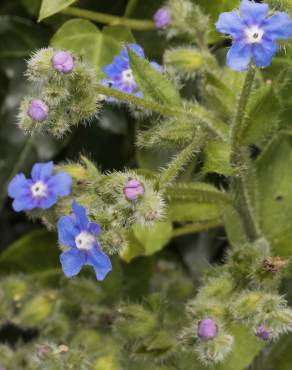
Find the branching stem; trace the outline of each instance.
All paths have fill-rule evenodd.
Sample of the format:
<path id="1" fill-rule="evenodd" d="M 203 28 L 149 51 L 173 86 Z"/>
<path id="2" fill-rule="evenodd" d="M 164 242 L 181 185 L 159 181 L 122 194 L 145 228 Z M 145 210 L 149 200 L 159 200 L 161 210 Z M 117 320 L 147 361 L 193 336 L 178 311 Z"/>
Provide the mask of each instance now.
<path id="1" fill-rule="evenodd" d="M 143 31 L 155 30 L 155 23 L 151 20 L 147 20 L 133 19 L 122 17 L 106 14 L 89 10 L 73 7 L 69 7 L 61 11 L 64 14 L 69 15 L 75 17 L 83 18 L 97 22 L 114 26 L 123 26 L 134 30 Z"/>

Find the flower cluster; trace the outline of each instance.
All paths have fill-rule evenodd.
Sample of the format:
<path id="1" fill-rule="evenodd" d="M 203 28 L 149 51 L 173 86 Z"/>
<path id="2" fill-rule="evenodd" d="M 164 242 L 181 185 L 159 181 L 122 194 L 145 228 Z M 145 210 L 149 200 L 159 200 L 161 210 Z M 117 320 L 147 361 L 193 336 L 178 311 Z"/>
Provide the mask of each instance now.
<path id="1" fill-rule="evenodd" d="M 98 95 L 96 91 L 96 73 L 78 57 L 65 50 L 55 50 L 51 48 L 39 50 L 28 62 L 27 77 L 34 84 L 37 97 L 26 97 L 21 106 L 18 121 L 19 126 L 25 131 L 30 133 L 36 131 L 43 132 L 47 131 L 56 136 L 61 136 L 73 126 L 78 124 L 81 121 L 89 120 L 96 115 L 98 107 Z"/>
<path id="2" fill-rule="evenodd" d="M 112 63 L 104 67 L 103 71 L 107 78 L 102 81 L 103 85 L 109 86 L 117 90 L 140 97 L 143 97 L 143 93 L 139 89 L 134 77 L 131 67 L 127 48 L 129 48 L 142 58 L 146 58 L 143 49 L 137 44 L 129 44 L 123 47 L 121 53 L 115 57 Z M 162 67 L 155 62 L 151 62 L 151 64 L 157 71 L 162 72 Z M 109 99 L 112 101 L 114 99 Z"/>
<path id="3" fill-rule="evenodd" d="M 59 240 L 62 245 L 70 248 L 61 254 L 60 259 L 64 273 L 68 278 L 77 275 L 80 271 L 83 265 L 90 265 L 94 268 L 97 280 L 103 280 L 111 270 L 111 263 L 109 257 L 100 250 L 97 238 L 100 232 L 100 225 L 89 221 L 86 214 L 86 209 L 75 202 L 72 203 L 73 213 L 71 216 L 62 216 L 58 222 L 58 230 Z M 13 204 L 13 209 L 18 212 L 21 211 L 31 211 L 34 209 L 40 209 L 47 210 L 57 203 L 58 197 L 66 197 L 72 192 L 72 178 L 68 173 L 60 171 L 53 175 L 54 166 L 52 161 L 47 163 L 38 163 L 33 166 L 31 175 L 31 179 L 26 179 L 25 175 L 21 173 L 16 175 L 11 181 L 8 186 L 8 193 L 10 197 L 14 199 Z"/>
<path id="4" fill-rule="evenodd" d="M 240 14 L 235 11 L 222 13 L 216 25 L 217 30 L 222 33 L 230 35 L 233 39 L 233 43 L 227 55 L 227 63 L 230 68 L 240 71 L 246 70 L 252 59 L 257 67 L 268 67 L 271 63 L 273 55 L 278 51 L 279 47 L 276 40 L 286 40 L 292 36 L 292 21 L 286 12 L 277 12 L 268 18 L 269 6 L 266 4 L 262 4 L 247 0 L 242 0 L 240 7 Z"/>

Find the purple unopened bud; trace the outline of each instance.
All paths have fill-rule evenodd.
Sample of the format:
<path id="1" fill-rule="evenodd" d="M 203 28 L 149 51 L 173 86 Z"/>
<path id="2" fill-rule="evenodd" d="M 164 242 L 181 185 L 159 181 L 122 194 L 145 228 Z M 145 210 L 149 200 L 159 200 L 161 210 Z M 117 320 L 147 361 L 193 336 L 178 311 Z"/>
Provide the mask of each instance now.
<path id="1" fill-rule="evenodd" d="M 271 329 L 266 328 L 264 325 L 259 325 L 257 328 L 256 332 L 256 336 L 257 336 L 263 340 L 265 341 L 270 340 L 273 334 L 273 330 Z"/>
<path id="2" fill-rule="evenodd" d="M 205 319 L 199 322 L 198 329 L 198 334 L 201 338 L 206 339 L 212 339 L 217 336 L 218 331 L 218 327 L 216 323 L 213 319 L 208 319 Z"/>
<path id="3" fill-rule="evenodd" d="M 72 56 L 69 52 L 63 51 L 58 51 L 52 58 L 52 64 L 55 70 L 56 70 L 63 73 L 69 73 L 73 70 L 74 66 L 74 60 Z"/>
<path id="4" fill-rule="evenodd" d="M 49 108 L 48 107 L 42 100 L 34 99 L 30 102 L 27 112 L 31 119 L 35 120 L 36 121 L 41 121 L 39 122 L 46 120 L 48 117 Z"/>
<path id="5" fill-rule="evenodd" d="M 165 7 L 161 7 L 163 8 L 158 9 L 154 16 L 154 20 L 155 24 L 158 29 L 163 29 L 167 27 L 170 23 L 172 19 L 171 20 L 171 16 L 169 8 Z"/>
<path id="6" fill-rule="evenodd" d="M 140 181 L 133 179 L 128 181 L 123 190 L 124 194 L 127 199 L 131 201 L 135 201 L 140 197 L 144 195 L 145 191 L 144 186 Z"/>

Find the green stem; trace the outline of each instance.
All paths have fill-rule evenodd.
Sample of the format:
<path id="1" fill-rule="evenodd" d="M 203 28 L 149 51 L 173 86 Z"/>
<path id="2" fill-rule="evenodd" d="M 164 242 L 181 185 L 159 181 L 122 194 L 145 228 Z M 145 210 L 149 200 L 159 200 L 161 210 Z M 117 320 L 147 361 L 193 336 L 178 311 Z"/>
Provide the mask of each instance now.
<path id="1" fill-rule="evenodd" d="M 97 22 L 114 26 L 123 26 L 134 30 L 143 31 L 154 30 L 155 26 L 154 22 L 150 20 L 146 20 L 132 19 L 111 15 L 93 11 L 74 7 L 69 7 L 61 11 L 64 14 L 69 15 L 74 17 L 85 18 Z"/>
<path id="2" fill-rule="evenodd" d="M 216 220 L 212 220 L 204 222 L 200 222 L 186 225 L 178 228 L 173 231 L 172 236 L 173 238 L 194 233 L 205 231 L 210 230 L 208 229 L 219 227 L 223 225 L 223 221 L 220 219 L 214 219 Z"/>
<path id="3" fill-rule="evenodd" d="M 12 177 L 16 175 L 23 166 L 24 162 L 25 162 L 30 151 L 32 147 L 33 141 L 33 134 L 32 136 L 28 137 L 25 142 L 20 152 L 17 160 L 12 169 L 8 178 L 4 181 L 0 194 L 0 211 L 3 207 L 3 204 L 7 194 L 7 188 L 10 181 Z"/>
<path id="4" fill-rule="evenodd" d="M 253 83 L 256 71 L 256 69 L 252 66 L 250 66 L 247 72 L 243 88 L 240 96 L 234 121 L 232 126 L 231 135 L 231 141 L 232 151 L 237 151 L 238 147 L 241 143 L 241 136 L 243 132 L 245 127 L 245 123 L 247 122 L 245 114 L 246 114 L 246 109 L 252 88 Z"/>
<path id="5" fill-rule="evenodd" d="M 244 131 L 246 119 L 246 109 L 249 99 L 255 75 L 256 69 L 251 66 L 248 70 L 240 98 L 239 100 L 237 109 L 231 132 L 231 164 L 234 170 L 234 176 L 231 181 L 231 189 L 233 193 L 235 208 L 240 218 L 243 229 L 245 232 L 247 240 L 251 242 L 258 238 L 258 229 L 250 202 L 247 183 L 246 174 L 250 164 L 248 149 L 241 146 L 241 138 Z"/>
<path id="6" fill-rule="evenodd" d="M 211 131 L 223 140 L 226 141 L 228 140 L 228 126 L 223 122 L 213 116 L 213 114 L 208 111 L 204 108 L 198 105 L 193 105 L 185 107 L 181 107 L 179 106 L 173 107 L 163 104 L 158 103 L 155 101 L 147 99 L 144 99 L 128 94 L 122 92 L 103 85 L 97 85 L 97 92 L 108 97 L 112 97 L 120 101 L 127 103 L 132 104 L 136 106 L 165 116 L 178 116 L 182 115 L 187 117 L 198 121 L 206 126 Z"/>
<path id="7" fill-rule="evenodd" d="M 188 146 L 184 149 L 171 161 L 167 167 L 162 173 L 159 182 L 159 188 L 164 189 L 170 185 L 193 157 L 200 149 L 203 137 L 203 135 L 198 132 L 196 136 L 193 140 Z"/>

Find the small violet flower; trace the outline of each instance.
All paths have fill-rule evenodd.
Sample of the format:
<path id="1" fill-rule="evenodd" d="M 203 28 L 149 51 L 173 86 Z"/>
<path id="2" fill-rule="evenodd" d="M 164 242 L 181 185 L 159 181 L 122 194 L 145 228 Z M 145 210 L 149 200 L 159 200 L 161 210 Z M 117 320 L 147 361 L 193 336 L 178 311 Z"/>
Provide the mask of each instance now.
<path id="1" fill-rule="evenodd" d="M 163 7 L 158 9 L 154 16 L 154 20 L 155 24 L 158 29 L 163 29 L 167 27 L 171 22 L 171 20 L 172 20 L 170 11 L 168 7 Z"/>
<path id="2" fill-rule="evenodd" d="M 127 47 L 123 47 L 120 55 L 116 55 L 112 63 L 104 67 L 103 71 L 107 78 L 101 82 L 102 84 L 108 86 L 125 93 L 134 95 L 139 97 L 143 97 L 143 93 L 139 90 L 137 85 L 134 79 L 133 73 L 131 69 L 130 64 L 127 48 L 128 47 L 132 50 L 138 55 L 142 58 L 146 57 L 143 50 L 138 44 L 128 44 Z M 159 73 L 162 73 L 162 67 L 153 61 L 151 64 Z"/>
<path id="3" fill-rule="evenodd" d="M 97 280 L 102 281 L 112 269 L 110 258 L 100 250 L 97 237 L 100 232 L 100 226 L 95 223 L 89 222 L 88 218 L 86 214 L 86 209 L 74 201 L 72 205 L 73 213 L 71 216 L 63 216 L 58 222 L 58 234 L 60 243 L 66 246 L 70 247 L 70 249 L 65 251 L 61 254 L 60 259 L 65 276 L 70 277 L 76 276 L 84 265 L 89 265 L 93 267 L 95 271 Z"/>
<path id="4" fill-rule="evenodd" d="M 69 52 L 60 50 L 62 51 L 60 51 L 56 52 L 52 58 L 52 64 L 54 69 L 59 72 L 66 74 L 72 72 L 72 71 L 74 68 L 74 60 L 72 56 Z"/>
<path id="5" fill-rule="evenodd" d="M 48 118 L 49 110 L 49 109 L 46 103 L 41 100 L 37 99 L 32 99 L 29 105 L 27 113 L 31 119 L 41 122 L 47 119 Z"/>
<path id="6" fill-rule="evenodd" d="M 263 325 L 259 325 L 256 330 L 256 336 L 260 338 L 265 341 L 270 340 L 273 334 L 273 330 L 272 329 L 268 329 Z"/>
<path id="7" fill-rule="evenodd" d="M 143 196 L 145 192 L 145 190 L 144 186 L 139 180 L 131 179 L 126 184 L 123 190 L 125 196 L 127 200 L 132 201 L 136 201 L 138 198 Z"/>
<path id="8" fill-rule="evenodd" d="M 279 47 L 276 40 L 287 40 L 292 34 L 292 21 L 286 12 L 275 12 L 272 16 L 268 17 L 269 6 L 266 4 L 257 3 L 247 0 L 242 0 L 240 7 L 240 13 L 235 11 L 222 13 L 216 25 L 217 30 L 222 33 L 231 35 L 233 43 L 227 55 L 227 63 L 230 68 L 239 71 L 246 70 L 252 58 L 257 67 L 268 67 L 271 63 L 273 55 L 277 52 Z"/>
<path id="9" fill-rule="evenodd" d="M 67 173 L 59 172 L 55 175 L 52 175 L 53 168 L 54 166 L 52 161 L 45 163 L 38 163 L 33 166 L 31 174 L 32 179 L 27 179 L 23 173 L 17 174 L 11 181 L 8 186 L 8 195 L 14 199 L 12 206 L 15 211 L 27 211 L 35 208 L 48 209 L 56 203 L 58 197 L 63 197 L 69 195 L 71 191 L 72 181 L 71 177 Z"/>
<path id="10" fill-rule="evenodd" d="M 200 321 L 198 327 L 198 334 L 200 338 L 208 340 L 216 337 L 218 332 L 218 327 L 216 323 L 213 319 L 208 318 Z"/>

